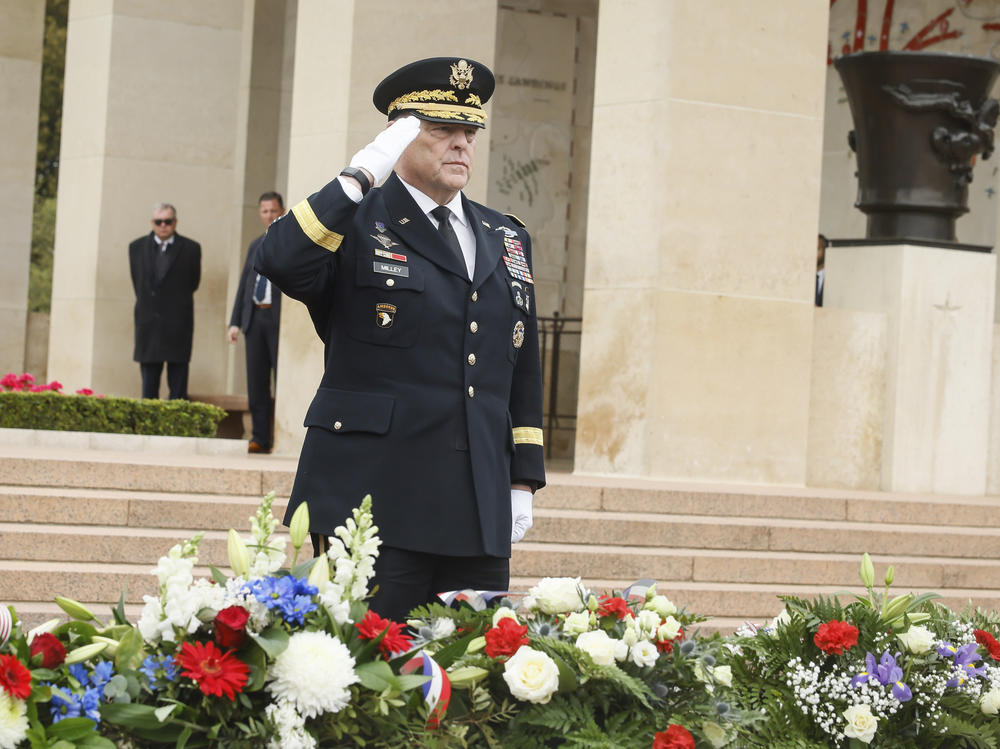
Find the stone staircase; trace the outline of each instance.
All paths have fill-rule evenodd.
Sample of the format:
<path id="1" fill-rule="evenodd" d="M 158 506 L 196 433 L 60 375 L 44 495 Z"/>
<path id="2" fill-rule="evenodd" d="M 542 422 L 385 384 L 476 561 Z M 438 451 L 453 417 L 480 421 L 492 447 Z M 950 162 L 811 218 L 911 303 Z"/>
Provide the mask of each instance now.
<path id="1" fill-rule="evenodd" d="M 1000 518 L 991 512 L 998 498 L 899 495 L 765 486 L 741 487 L 582 477 L 556 473 L 536 499 L 535 526 L 512 556 L 512 590 L 525 590 L 542 576 L 579 576 L 595 590 L 621 589 L 638 578 L 656 578 L 659 590 L 688 611 L 714 616 L 712 627 L 730 630 L 744 620 L 765 621 L 780 611 L 779 593 L 807 596 L 859 589 L 857 570 L 861 552 L 871 552 L 879 579 L 888 563 L 896 565 L 896 591 L 939 591 L 948 605 L 1000 609 Z M 138 616 L 143 595 L 155 593 L 156 579 L 150 572 L 157 559 L 177 542 L 205 529 L 199 563 L 226 567 L 226 532 L 231 526 L 245 533 L 261 496 L 271 489 L 286 498 L 294 476 L 295 460 L 272 456 L 154 455 L 95 450 L 46 449 L 0 446 L 0 602 L 12 604 L 28 624 L 60 614 L 52 598 L 63 594 L 88 604 L 103 619 L 125 589 L 129 616 Z M 280 516 L 285 499 L 277 500 L 274 512 Z"/>

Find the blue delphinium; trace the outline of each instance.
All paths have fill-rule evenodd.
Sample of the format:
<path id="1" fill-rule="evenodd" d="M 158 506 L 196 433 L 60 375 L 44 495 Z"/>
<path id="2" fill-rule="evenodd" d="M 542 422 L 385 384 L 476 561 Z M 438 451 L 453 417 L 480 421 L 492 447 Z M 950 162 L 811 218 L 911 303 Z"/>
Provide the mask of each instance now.
<path id="1" fill-rule="evenodd" d="M 160 658 L 151 655 L 145 658 L 138 670 L 147 678 L 149 688 L 154 691 L 161 687 L 161 682 L 171 682 L 175 680 L 177 676 L 177 671 L 174 657 L 170 655 Z"/>
<path id="2" fill-rule="evenodd" d="M 284 576 L 261 578 L 247 584 L 247 589 L 270 610 L 277 610 L 286 623 L 304 625 L 306 614 L 316 609 L 317 605 L 312 597 L 317 594 L 318 589 L 302 579 L 289 575 Z"/>
<path id="3" fill-rule="evenodd" d="M 104 689 L 114 674 L 113 663 L 103 660 L 94 665 L 93 671 L 88 671 L 84 664 L 73 664 L 68 667 L 69 674 L 77 681 L 82 692 L 53 688 L 52 698 L 49 704 L 50 713 L 53 723 L 58 722 L 66 718 L 85 717 L 93 721 L 95 730 L 100 721 L 99 708 L 104 696 Z"/>

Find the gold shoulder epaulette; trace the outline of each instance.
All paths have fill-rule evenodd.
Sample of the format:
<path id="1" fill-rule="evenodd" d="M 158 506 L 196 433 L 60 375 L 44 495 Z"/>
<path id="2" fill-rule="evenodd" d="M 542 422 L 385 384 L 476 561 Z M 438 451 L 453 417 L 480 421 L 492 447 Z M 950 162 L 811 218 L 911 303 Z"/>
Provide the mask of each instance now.
<path id="1" fill-rule="evenodd" d="M 521 228 L 525 228 L 526 224 L 519 218 L 515 215 L 511 213 L 503 214 L 512 220 L 516 224 Z"/>

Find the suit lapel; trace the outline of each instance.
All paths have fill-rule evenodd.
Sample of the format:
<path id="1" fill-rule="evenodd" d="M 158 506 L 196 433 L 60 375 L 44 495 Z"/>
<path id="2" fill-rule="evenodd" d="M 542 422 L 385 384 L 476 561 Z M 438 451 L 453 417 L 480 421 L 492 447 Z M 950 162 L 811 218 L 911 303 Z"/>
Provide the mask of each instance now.
<path id="1" fill-rule="evenodd" d="M 174 234 L 174 241 L 167 247 L 166 254 L 166 264 L 164 269 L 163 276 L 159 279 L 161 283 L 164 278 L 168 275 L 173 265 L 176 261 L 181 251 L 180 247 L 182 239 L 180 235 Z"/>
<path id="2" fill-rule="evenodd" d="M 463 205 L 472 227 L 476 238 L 476 258 L 475 273 L 473 281 L 473 290 L 478 290 L 483 283 L 493 272 L 503 252 L 503 234 L 495 231 L 496 227 L 491 227 L 491 230 L 487 231 L 484 224 L 485 219 L 476 206 L 466 199 L 463 194 Z"/>
<path id="3" fill-rule="evenodd" d="M 392 173 L 381 189 L 384 201 L 389 213 L 391 224 L 388 228 L 404 240 L 408 248 L 421 255 L 442 268 L 468 280 L 468 271 L 463 261 L 446 244 L 436 228 L 415 202 L 396 175 Z M 377 233 L 373 225 L 362 229 L 369 234 Z"/>

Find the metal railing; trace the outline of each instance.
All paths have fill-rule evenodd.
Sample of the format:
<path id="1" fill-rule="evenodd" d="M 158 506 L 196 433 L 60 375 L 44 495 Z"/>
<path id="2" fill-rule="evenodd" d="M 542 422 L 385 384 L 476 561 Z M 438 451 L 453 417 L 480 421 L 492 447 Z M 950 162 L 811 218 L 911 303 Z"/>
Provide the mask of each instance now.
<path id="1" fill-rule="evenodd" d="M 551 317 L 538 316 L 539 343 L 543 374 L 543 382 L 548 381 L 548 388 L 544 398 L 543 411 L 543 421 L 545 452 L 546 457 L 551 457 L 554 444 L 553 436 L 555 432 L 576 432 L 576 398 L 572 399 L 572 403 L 562 403 L 564 411 L 560 409 L 560 379 L 564 382 L 567 376 L 578 377 L 579 371 L 562 371 L 560 354 L 563 349 L 563 336 L 574 336 L 579 338 L 582 332 L 582 317 L 564 317 L 555 311 Z"/>

